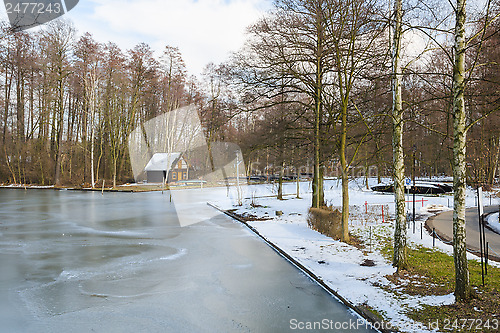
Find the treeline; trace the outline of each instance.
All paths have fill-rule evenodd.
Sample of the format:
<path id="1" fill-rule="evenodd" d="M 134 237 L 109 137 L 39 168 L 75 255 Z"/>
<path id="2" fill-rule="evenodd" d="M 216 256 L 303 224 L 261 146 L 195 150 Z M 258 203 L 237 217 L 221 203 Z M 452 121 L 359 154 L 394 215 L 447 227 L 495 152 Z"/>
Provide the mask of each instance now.
<path id="1" fill-rule="evenodd" d="M 385 2 L 365 0 L 283 0 L 276 1 L 274 12 L 251 27 L 247 46 L 234 57 L 235 79 L 246 87 L 245 101 L 256 104 L 251 125 L 242 134 L 249 161 L 259 161 L 258 165 L 279 171 L 281 166 L 299 166 L 313 172 L 315 148 L 321 171 L 330 176 L 362 176 L 366 174 L 391 177 L 393 173 L 392 129 L 393 123 L 393 90 L 391 86 L 393 54 L 392 8 Z M 454 50 L 452 9 L 448 4 L 417 1 L 404 1 L 401 90 L 402 94 L 402 114 L 401 125 L 407 177 L 452 176 L 453 138 L 453 72 Z M 500 27 L 498 1 L 493 1 L 481 11 L 471 12 L 467 27 L 465 100 L 467 112 L 467 174 L 469 184 L 492 184 L 498 176 L 500 145 L 500 117 L 496 112 L 500 106 L 499 43 Z"/>
<path id="2" fill-rule="evenodd" d="M 213 140 L 218 139 L 215 132 L 227 122 L 219 115 L 218 110 L 226 110 L 224 95 L 221 91 L 221 67 L 212 64 L 207 66 L 201 81 L 188 75 L 181 54 L 176 47 L 166 46 L 161 55 L 156 59 L 149 45 L 142 43 L 125 52 L 113 43 L 97 43 L 89 33 L 77 39 L 71 23 L 61 20 L 47 25 L 38 33 L 25 32 L 11 33 L 5 27 L 0 42 L 0 86 L 2 91 L 0 99 L 0 138 L 1 142 L 0 165 L 0 182 L 30 184 L 83 185 L 88 186 L 107 179 L 107 184 L 133 181 L 127 142 L 128 135 L 138 125 L 156 116 L 186 105 L 196 104 L 205 125 L 210 131 Z M 205 95 L 203 88 L 210 93 Z"/>

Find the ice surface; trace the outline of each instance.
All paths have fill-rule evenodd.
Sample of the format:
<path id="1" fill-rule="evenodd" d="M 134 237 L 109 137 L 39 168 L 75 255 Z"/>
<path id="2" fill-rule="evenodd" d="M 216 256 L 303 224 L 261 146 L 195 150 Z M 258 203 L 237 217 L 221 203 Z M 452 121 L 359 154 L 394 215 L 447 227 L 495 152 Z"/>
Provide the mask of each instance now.
<path id="1" fill-rule="evenodd" d="M 198 224 L 181 227 L 168 193 L 100 193 L 71 191 L 0 189 L 0 314 L 0 332 L 286 332 L 290 330 L 290 320 L 315 321 L 326 319 L 340 321 L 359 320 L 346 307 L 305 276 L 244 227 L 221 214 L 215 214 Z M 211 207 L 193 197 L 191 209 L 201 214 Z M 223 188 L 217 195 L 221 198 L 228 198 Z"/>

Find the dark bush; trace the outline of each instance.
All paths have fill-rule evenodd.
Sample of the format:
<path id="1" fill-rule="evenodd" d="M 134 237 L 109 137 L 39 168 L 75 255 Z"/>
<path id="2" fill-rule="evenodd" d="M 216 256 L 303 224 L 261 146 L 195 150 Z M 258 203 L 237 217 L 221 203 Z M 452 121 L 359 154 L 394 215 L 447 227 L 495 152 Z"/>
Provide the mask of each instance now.
<path id="1" fill-rule="evenodd" d="M 308 215 L 307 220 L 309 227 L 321 233 L 334 239 L 341 239 L 342 234 L 341 217 L 341 212 L 327 207 L 321 208 L 310 208 Z"/>

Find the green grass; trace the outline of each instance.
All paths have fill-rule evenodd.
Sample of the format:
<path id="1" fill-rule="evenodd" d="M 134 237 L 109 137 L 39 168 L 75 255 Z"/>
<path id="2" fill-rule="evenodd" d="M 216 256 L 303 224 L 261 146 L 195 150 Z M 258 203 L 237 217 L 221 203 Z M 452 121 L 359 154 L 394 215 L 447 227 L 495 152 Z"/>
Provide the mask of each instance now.
<path id="1" fill-rule="evenodd" d="M 419 309 L 409 309 L 407 315 L 411 318 L 424 324 L 431 323 L 439 323 L 439 331 L 460 332 L 500 332 L 500 269 L 488 266 L 488 274 L 485 278 L 485 286 L 482 285 L 481 270 L 481 263 L 475 260 L 469 260 L 469 272 L 470 280 L 474 293 L 474 298 L 468 303 L 460 303 L 444 306 L 430 306 L 426 305 Z M 426 248 L 419 245 L 413 245 L 408 250 L 409 270 L 386 277 L 397 287 L 382 287 L 386 290 L 399 295 L 403 294 L 428 296 L 433 295 L 445 295 L 453 293 L 455 284 L 454 267 L 453 257 L 439 250 Z M 377 248 L 388 261 L 392 260 L 393 247 L 392 242 L 392 236 L 388 230 L 380 230 L 372 235 L 373 242 L 377 244 Z M 364 235 L 365 243 L 366 247 L 366 235 Z"/>

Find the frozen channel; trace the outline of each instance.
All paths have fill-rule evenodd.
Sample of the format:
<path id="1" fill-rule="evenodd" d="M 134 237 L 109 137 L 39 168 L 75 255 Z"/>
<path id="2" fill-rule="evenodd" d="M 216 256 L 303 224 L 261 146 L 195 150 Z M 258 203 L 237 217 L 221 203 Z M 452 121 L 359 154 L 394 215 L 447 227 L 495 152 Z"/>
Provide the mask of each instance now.
<path id="1" fill-rule="evenodd" d="M 271 249 L 243 226 L 220 214 L 199 223 L 181 227 L 168 193 L 111 193 L 41 190 L 0 189 L 0 331 L 5 332 L 286 332 L 291 331 L 290 322 L 310 322 L 326 320 L 336 322 L 358 321 L 358 317 Z M 198 208 L 194 203 L 192 209 L 196 212 Z M 199 213 L 208 208 L 204 204 Z"/>

